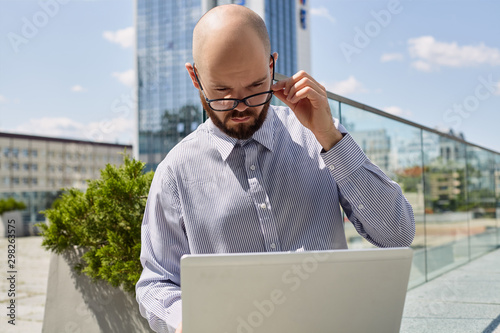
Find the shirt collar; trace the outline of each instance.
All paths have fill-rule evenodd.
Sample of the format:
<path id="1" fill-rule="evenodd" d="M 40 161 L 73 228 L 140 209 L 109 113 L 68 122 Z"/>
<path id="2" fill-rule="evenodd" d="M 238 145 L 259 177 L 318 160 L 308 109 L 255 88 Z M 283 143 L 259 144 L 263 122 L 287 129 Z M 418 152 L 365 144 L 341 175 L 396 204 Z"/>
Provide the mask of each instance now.
<path id="1" fill-rule="evenodd" d="M 237 143 L 243 145 L 252 140 L 250 139 L 242 141 L 227 135 L 214 125 L 210 117 L 207 121 L 208 130 L 214 140 L 216 146 L 224 161 L 226 160 Z M 256 131 L 252 137 L 252 139 L 256 141 L 271 151 L 273 150 L 274 122 L 274 106 L 270 105 L 268 109 L 268 114 L 263 124 L 260 129 Z"/>

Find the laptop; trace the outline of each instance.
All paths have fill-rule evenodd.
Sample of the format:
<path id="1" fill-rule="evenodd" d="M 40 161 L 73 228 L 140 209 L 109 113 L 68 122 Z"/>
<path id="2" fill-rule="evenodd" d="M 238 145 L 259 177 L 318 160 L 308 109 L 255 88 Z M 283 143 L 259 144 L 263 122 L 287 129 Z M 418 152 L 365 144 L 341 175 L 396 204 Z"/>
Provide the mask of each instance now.
<path id="1" fill-rule="evenodd" d="M 250 333 L 357 332 L 399 332 L 408 284 L 413 252 L 410 248 L 339 250 L 300 252 L 185 255 L 181 260 L 181 276 L 183 333 Z"/>

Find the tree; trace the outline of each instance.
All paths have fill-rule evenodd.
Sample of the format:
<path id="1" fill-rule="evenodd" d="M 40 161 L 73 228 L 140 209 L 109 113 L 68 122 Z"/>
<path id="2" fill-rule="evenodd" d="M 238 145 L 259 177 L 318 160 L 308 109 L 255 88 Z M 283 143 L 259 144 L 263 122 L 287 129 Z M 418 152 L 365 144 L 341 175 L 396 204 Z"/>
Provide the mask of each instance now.
<path id="1" fill-rule="evenodd" d="M 92 278 L 105 280 L 113 286 L 117 287 L 121 286 L 126 291 L 134 293 L 135 285 L 139 278 L 142 270 L 139 258 L 141 249 L 140 234 L 142 219 L 150 186 L 153 176 L 153 172 L 143 173 L 145 163 L 130 158 L 124 153 L 124 164 L 118 167 L 109 164 L 102 170 L 100 179 L 88 180 L 88 186 L 86 193 L 74 188 L 68 190 L 54 202 L 52 208 L 43 212 L 49 220 L 49 224 L 39 224 L 44 238 L 42 244 L 47 249 L 57 253 L 61 253 L 75 246 L 84 250 L 81 260 L 73 267 L 76 271 L 85 273 Z"/>
<path id="2" fill-rule="evenodd" d="M 22 210 L 26 208 L 26 206 L 24 202 L 22 202 L 18 201 L 11 197 L 7 198 L 9 199 L 0 199 L 0 215 L 1 215 L 6 212 L 11 211 L 18 210 Z"/>

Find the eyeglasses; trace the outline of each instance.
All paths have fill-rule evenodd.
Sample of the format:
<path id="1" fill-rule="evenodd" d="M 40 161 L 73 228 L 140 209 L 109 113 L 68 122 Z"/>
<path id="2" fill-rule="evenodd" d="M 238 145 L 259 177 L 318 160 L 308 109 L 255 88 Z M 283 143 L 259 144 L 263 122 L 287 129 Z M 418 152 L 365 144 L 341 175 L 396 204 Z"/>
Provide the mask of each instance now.
<path id="1" fill-rule="evenodd" d="M 263 105 L 267 103 L 271 99 L 273 94 L 273 90 L 270 90 L 263 92 L 251 95 L 242 99 L 229 98 L 215 99 L 208 99 L 205 94 L 202 86 L 195 69 L 194 70 L 194 74 L 197 81 L 199 85 L 203 95 L 206 101 L 210 108 L 214 111 L 228 111 L 232 110 L 237 107 L 239 103 L 243 103 L 249 107 L 255 107 Z M 271 83 L 272 86 L 274 79 L 275 68 L 274 57 L 271 55 L 273 66 L 273 75 Z M 193 65 L 194 68 L 194 62 Z"/>

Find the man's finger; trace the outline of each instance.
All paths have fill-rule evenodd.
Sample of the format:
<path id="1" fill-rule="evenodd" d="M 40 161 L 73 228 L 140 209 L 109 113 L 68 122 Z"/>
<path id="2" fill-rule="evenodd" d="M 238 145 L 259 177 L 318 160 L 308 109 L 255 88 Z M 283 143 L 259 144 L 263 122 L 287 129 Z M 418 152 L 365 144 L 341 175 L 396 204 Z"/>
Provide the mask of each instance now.
<path id="1" fill-rule="evenodd" d="M 279 91 L 284 89 L 286 85 L 286 80 L 280 80 L 271 86 L 271 89 L 274 91 Z"/>
<path id="2" fill-rule="evenodd" d="M 274 96 L 275 96 L 279 99 L 289 107 L 293 110 L 292 111 L 294 110 L 295 104 L 294 104 L 287 100 L 287 96 L 285 96 L 283 90 L 279 90 L 274 92 Z"/>
<path id="3" fill-rule="evenodd" d="M 182 333 L 182 321 L 177 328 L 175 332 L 176 333 Z"/>

